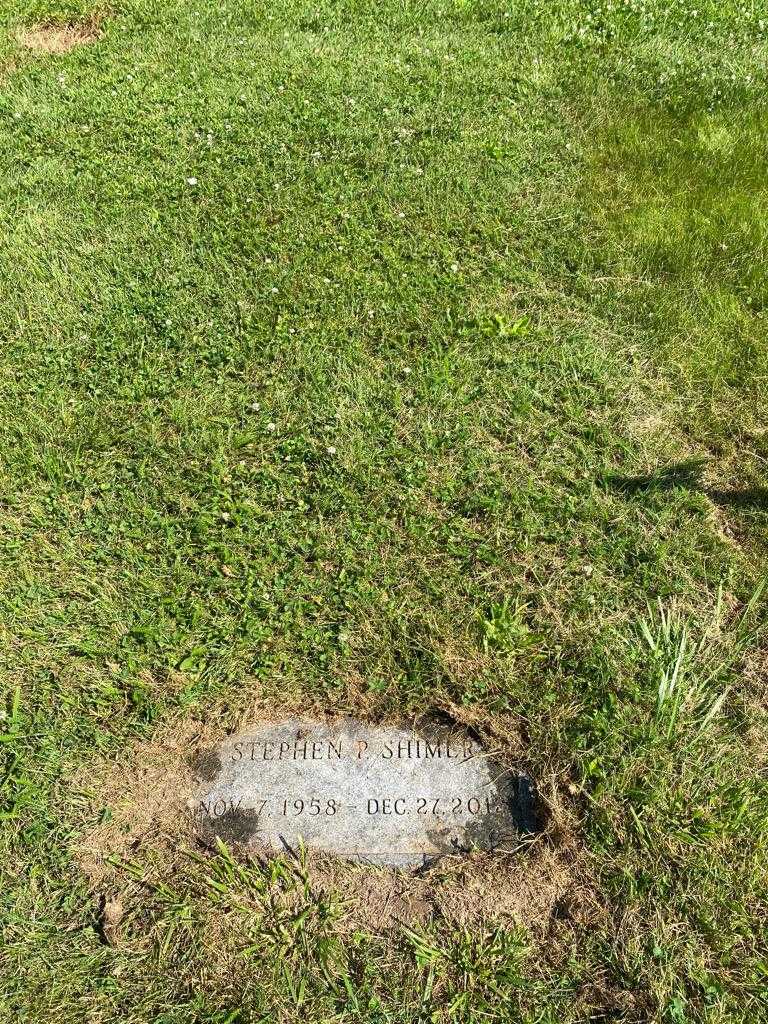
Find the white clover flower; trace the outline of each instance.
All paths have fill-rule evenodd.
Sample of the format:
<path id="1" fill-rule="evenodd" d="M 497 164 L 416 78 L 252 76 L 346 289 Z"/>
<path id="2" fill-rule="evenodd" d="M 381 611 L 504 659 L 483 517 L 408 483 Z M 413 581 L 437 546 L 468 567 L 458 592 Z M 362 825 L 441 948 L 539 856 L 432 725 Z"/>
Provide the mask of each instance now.
<path id="1" fill-rule="evenodd" d="M 258 402 L 253 402 L 249 407 L 250 411 L 256 412 L 260 411 L 261 407 L 260 403 Z"/>
<path id="2" fill-rule="evenodd" d="M 453 273 L 457 273 L 459 269 L 459 265 L 456 263 L 452 263 L 450 268 Z"/>
<path id="3" fill-rule="evenodd" d="M 198 179 L 195 177 L 188 177 L 186 180 L 187 184 L 191 186 L 196 186 L 198 183 Z"/>
<path id="4" fill-rule="evenodd" d="M 266 425 L 266 430 L 269 432 L 274 432 L 276 429 L 276 424 L 273 422 L 268 422 Z"/>
<path id="5" fill-rule="evenodd" d="M 328 455 L 332 456 L 336 455 L 337 451 L 337 449 L 335 446 L 331 445 L 326 448 L 326 451 Z"/>

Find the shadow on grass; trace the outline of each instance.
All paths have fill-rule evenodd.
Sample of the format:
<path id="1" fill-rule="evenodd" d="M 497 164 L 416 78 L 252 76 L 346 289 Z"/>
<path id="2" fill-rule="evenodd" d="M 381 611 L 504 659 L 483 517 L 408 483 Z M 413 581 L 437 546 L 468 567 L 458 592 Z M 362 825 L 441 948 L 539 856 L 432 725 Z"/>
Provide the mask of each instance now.
<path id="1" fill-rule="evenodd" d="M 705 459 L 695 459 L 672 464 L 668 466 L 659 468 L 648 474 L 632 477 L 613 474 L 606 476 L 605 481 L 609 489 L 628 495 L 635 495 L 684 488 L 698 491 L 717 504 L 743 510 L 768 511 L 768 488 L 764 487 L 737 488 L 729 489 L 706 487 L 701 478 L 707 463 Z"/>

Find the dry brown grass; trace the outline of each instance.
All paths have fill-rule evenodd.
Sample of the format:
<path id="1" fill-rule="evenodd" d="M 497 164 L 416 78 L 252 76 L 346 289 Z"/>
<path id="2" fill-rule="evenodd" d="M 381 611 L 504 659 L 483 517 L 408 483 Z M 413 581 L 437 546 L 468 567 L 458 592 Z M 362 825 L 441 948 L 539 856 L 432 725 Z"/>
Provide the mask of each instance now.
<path id="1" fill-rule="evenodd" d="M 47 22 L 39 23 L 27 26 L 17 32 L 17 39 L 20 45 L 33 52 L 58 55 L 66 53 L 79 46 L 95 43 L 102 36 L 101 17 L 95 17 L 65 23 Z"/>

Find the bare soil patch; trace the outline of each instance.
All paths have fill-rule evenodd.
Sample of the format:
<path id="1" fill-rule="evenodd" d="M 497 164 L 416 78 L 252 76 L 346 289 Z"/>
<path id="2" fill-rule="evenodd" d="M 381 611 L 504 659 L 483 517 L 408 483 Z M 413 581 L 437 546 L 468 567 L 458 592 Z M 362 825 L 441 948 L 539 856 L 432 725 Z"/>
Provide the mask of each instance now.
<path id="1" fill-rule="evenodd" d="M 337 926 L 340 932 L 360 930 L 381 934 L 439 919 L 456 928 L 493 925 L 524 926 L 541 938 L 564 925 L 604 919 L 603 902 L 597 894 L 588 857 L 580 843 L 574 811 L 564 803 L 553 781 L 548 792 L 541 793 L 547 818 L 544 832 L 514 850 L 444 858 L 424 872 L 416 875 L 342 861 L 327 855 L 309 854 L 305 865 L 314 895 L 341 901 L 345 910 Z M 179 721 L 158 734 L 151 742 L 136 743 L 119 761 L 92 764 L 75 783 L 75 788 L 90 799 L 86 818 L 94 822 L 74 851 L 77 862 L 90 881 L 95 897 L 107 893 L 133 907 L 144 889 L 125 877 L 115 863 L 146 864 L 153 880 L 173 879 L 184 873 L 190 857 L 213 855 L 193 830 L 183 807 L 198 785 L 193 766 L 203 752 L 223 739 L 223 733 L 298 713 L 307 715 L 311 709 L 283 704 L 278 708 L 258 703 L 225 729 L 220 722 Z M 519 737 L 502 728 L 484 729 L 481 721 L 468 721 L 465 713 L 463 724 L 498 743 L 519 766 L 522 744 Z M 254 853 L 243 851 L 244 860 L 259 862 Z"/>
<path id="2" fill-rule="evenodd" d="M 65 23 L 47 22 L 30 25 L 17 31 L 17 40 L 25 48 L 35 52 L 49 54 L 64 54 L 79 46 L 95 43 L 102 36 L 101 18 L 93 18 Z"/>
<path id="3" fill-rule="evenodd" d="M 519 850 L 493 854 L 479 853 L 467 857 L 445 858 L 422 875 L 410 875 L 386 869 L 372 869 L 330 860 L 309 865 L 314 885 L 324 893 L 337 893 L 346 903 L 348 910 L 340 925 L 343 931 L 363 930 L 374 933 L 390 932 L 403 925 L 412 927 L 440 919 L 454 928 L 481 929 L 488 926 L 523 927 L 542 938 L 565 923 L 597 923 L 605 914 L 589 878 L 587 862 L 576 844 L 558 845 L 550 834 L 523 846 Z"/>

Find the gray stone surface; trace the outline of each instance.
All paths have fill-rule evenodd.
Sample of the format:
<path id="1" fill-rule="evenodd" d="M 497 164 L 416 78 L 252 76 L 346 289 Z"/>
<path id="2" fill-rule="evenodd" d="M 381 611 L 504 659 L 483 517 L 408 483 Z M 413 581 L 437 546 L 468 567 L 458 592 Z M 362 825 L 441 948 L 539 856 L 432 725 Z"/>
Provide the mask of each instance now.
<path id="1" fill-rule="evenodd" d="M 187 806 L 199 832 L 206 838 L 220 837 L 229 844 L 239 843 L 267 854 L 298 850 L 300 837 L 308 848 L 329 852 L 353 860 L 400 867 L 419 867 L 443 855 L 505 847 L 536 827 L 529 780 L 502 769 L 496 760 L 464 731 L 434 724 L 414 730 L 376 726 L 349 719 L 332 723 L 293 720 L 269 723 L 232 737 L 198 757 L 195 767 L 200 787 Z"/>

